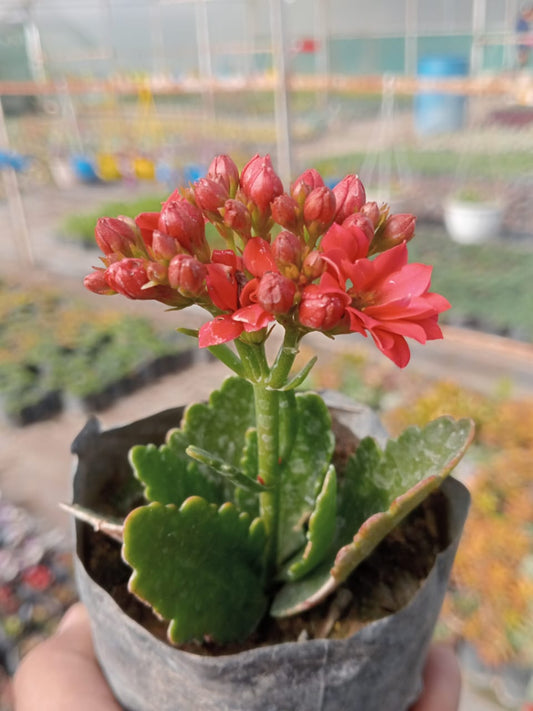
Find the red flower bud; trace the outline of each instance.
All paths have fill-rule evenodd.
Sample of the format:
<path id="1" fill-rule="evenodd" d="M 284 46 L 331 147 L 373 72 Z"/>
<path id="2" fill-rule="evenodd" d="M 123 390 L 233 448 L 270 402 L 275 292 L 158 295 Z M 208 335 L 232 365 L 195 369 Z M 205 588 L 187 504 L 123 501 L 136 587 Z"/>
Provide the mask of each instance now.
<path id="1" fill-rule="evenodd" d="M 305 200 L 303 210 L 304 222 L 311 237 L 315 239 L 326 231 L 332 223 L 335 215 L 336 207 L 336 201 L 335 196 L 331 190 L 325 186 L 315 188 L 311 191 Z"/>
<path id="2" fill-rule="evenodd" d="M 409 241 L 414 237 L 416 218 L 413 214 L 395 214 L 387 218 L 382 229 L 377 231 L 375 236 L 371 244 L 369 253 L 372 254 L 385 251 L 403 242 Z"/>
<path id="3" fill-rule="evenodd" d="M 223 206 L 228 197 L 229 192 L 221 182 L 208 178 L 202 178 L 195 183 L 193 190 L 196 204 L 201 210 L 211 213 L 217 213 L 218 209 Z"/>
<path id="4" fill-rule="evenodd" d="M 297 235 L 289 231 L 285 230 L 279 233 L 272 244 L 271 252 L 278 266 L 282 266 L 294 264 L 299 266 L 301 259 L 302 249 L 302 245 Z"/>
<path id="5" fill-rule="evenodd" d="M 168 280 L 168 271 L 166 265 L 159 262 L 149 262 L 146 266 L 146 271 L 148 279 L 156 284 L 165 284 Z"/>
<path id="6" fill-rule="evenodd" d="M 304 171 L 291 185 L 290 191 L 293 198 L 300 204 L 305 200 L 312 190 L 324 186 L 324 182 L 319 172 L 315 169 L 310 168 Z"/>
<path id="7" fill-rule="evenodd" d="M 342 223 L 342 227 L 351 230 L 355 229 L 364 233 L 369 244 L 374 237 L 374 226 L 370 219 L 364 214 L 358 212 L 351 215 Z"/>
<path id="8" fill-rule="evenodd" d="M 341 320 L 345 312 L 346 304 L 346 300 L 342 294 L 334 293 L 326 293 L 322 292 L 319 286 L 312 284 L 305 288 L 302 294 L 302 299 L 299 308 L 299 319 L 301 324 L 308 328 L 325 331 L 333 329 Z"/>
<path id="9" fill-rule="evenodd" d="M 303 264 L 302 271 L 304 275 L 309 282 L 312 282 L 323 274 L 326 268 L 326 262 L 323 260 L 318 251 L 312 250 L 306 257 Z"/>
<path id="10" fill-rule="evenodd" d="M 152 248 L 152 252 L 155 259 L 168 261 L 169 260 L 178 253 L 178 243 L 174 238 L 157 230 L 153 231 Z"/>
<path id="11" fill-rule="evenodd" d="M 295 200 L 286 193 L 283 193 L 274 199 L 271 205 L 271 211 L 272 217 L 276 223 L 288 230 L 297 229 L 299 224 L 300 210 Z"/>
<path id="12" fill-rule="evenodd" d="M 151 288 L 143 289 L 142 287 L 150 281 L 146 273 L 145 260 L 132 258 L 127 258 L 111 265 L 106 272 L 106 278 L 109 286 L 117 292 L 131 299 L 147 299 L 154 298 Z"/>
<path id="13" fill-rule="evenodd" d="M 252 223 L 251 216 L 247 208 L 241 201 L 230 199 L 225 202 L 224 209 L 223 220 L 225 225 L 232 229 L 245 239 L 248 239 L 251 235 L 251 225 Z"/>
<path id="14" fill-rule="evenodd" d="M 210 250 L 206 240 L 204 218 L 200 209 L 183 198 L 174 201 L 165 203 L 159 217 L 158 230 L 176 239 L 183 248 L 203 261 L 207 261 L 210 256 Z"/>
<path id="15" fill-rule="evenodd" d="M 371 201 L 363 204 L 360 209 L 360 213 L 368 217 L 374 228 L 375 229 L 378 225 L 380 221 L 381 216 L 381 212 L 377 202 Z"/>
<path id="16" fill-rule="evenodd" d="M 115 253 L 118 253 L 126 257 L 132 255 L 132 248 L 138 243 L 138 233 L 134 222 L 130 218 L 124 217 L 115 218 L 103 217 L 98 220 L 95 229 L 95 238 L 98 245 L 102 252 L 107 255 Z"/>
<path id="17" fill-rule="evenodd" d="M 239 183 L 239 172 L 237 167 L 233 160 L 227 155 L 217 155 L 212 161 L 208 169 L 207 177 L 221 183 L 229 195 L 234 196 Z"/>
<path id="18" fill-rule="evenodd" d="M 340 224 L 350 215 L 358 211 L 365 202 L 366 198 L 364 187 L 358 176 L 351 174 L 344 177 L 333 189 L 336 200 L 336 208 L 335 221 Z"/>
<path id="19" fill-rule="evenodd" d="M 179 254 L 172 258 L 168 268 L 168 278 L 170 286 L 186 296 L 200 296 L 205 290 L 205 284 L 207 273 L 207 269 L 205 265 L 194 257 L 186 254 Z"/>
<path id="20" fill-rule="evenodd" d="M 268 272 L 261 277 L 256 293 L 257 302 L 266 311 L 273 314 L 287 313 L 293 305 L 294 298 L 296 291 L 296 287 L 294 283 L 282 275 L 274 272 Z"/>
<path id="21" fill-rule="evenodd" d="M 112 295 L 118 292 L 110 287 L 106 279 L 106 271 L 102 269 L 97 269 L 85 277 L 83 282 L 85 287 L 92 292 L 101 295 Z"/>
<path id="22" fill-rule="evenodd" d="M 279 177 L 275 172 L 269 155 L 268 154 L 263 157 L 256 155 L 249 161 L 242 171 L 240 181 L 242 190 L 248 199 L 255 203 L 261 213 L 267 212 L 270 204 L 277 196 L 283 193 L 283 186 Z"/>

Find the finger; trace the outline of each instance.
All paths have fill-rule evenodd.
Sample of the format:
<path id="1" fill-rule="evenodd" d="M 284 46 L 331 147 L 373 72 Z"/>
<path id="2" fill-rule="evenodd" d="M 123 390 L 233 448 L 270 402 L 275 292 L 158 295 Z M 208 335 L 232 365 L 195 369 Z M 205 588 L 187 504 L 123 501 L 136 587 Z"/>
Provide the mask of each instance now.
<path id="1" fill-rule="evenodd" d="M 424 686 L 422 695 L 415 705 L 411 708 L 411 711 L 458 711 L 460 699 L 461 683 L 461 675 L 459 665 L 455 654 L 449 646 L 441 644 L 436 644 L 430 649 L 424 670 Z"/>
<path id="2" fill-rule="evenodd" d="M 106 682 L 94 654 L 88 615 L 84 606 L 76 603 L 66 614 L 55 635 L 32 650 L 23 660 L 16 673 L 14 680 L 14 694 L 16 711 L 109 711 L 121 711 Z"/>

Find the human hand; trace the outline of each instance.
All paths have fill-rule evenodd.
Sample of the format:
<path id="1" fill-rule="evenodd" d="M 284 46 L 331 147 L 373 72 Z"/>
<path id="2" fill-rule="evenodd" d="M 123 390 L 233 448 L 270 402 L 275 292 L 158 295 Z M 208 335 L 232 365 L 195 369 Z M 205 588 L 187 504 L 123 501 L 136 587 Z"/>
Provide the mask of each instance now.
<path id="1" fill-rule="evenodd" d="M 88 614 L 84 606 L 78 603 L 68 610 L 54 635 L 30 651 L 24 658 L 16 672 L 13 685 L 15 706 L 15 711 L 99 711 L 120 711 L 120 707 L 114 698 L 95 657 Z"/>
<path id="2" fill-rule="evenodd" d="M 431 647 L 427 657 L 423 675 L 424 686 L 422 695 L 416 703 L 411 707 L 410 711 L 458 711 L 459 707 L 461 686 L 461 676 L 458 661 L 453 651 L 448 645 L 436 644 Z"/>

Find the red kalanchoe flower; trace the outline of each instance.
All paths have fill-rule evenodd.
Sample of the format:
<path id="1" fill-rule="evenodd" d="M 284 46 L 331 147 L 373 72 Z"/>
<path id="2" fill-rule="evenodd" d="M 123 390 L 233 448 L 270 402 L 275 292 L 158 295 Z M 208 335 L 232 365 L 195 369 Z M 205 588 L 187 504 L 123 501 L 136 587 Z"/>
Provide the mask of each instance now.
<path id="1" fill-rule="evenodd" d="M 346 310 L 350 317 L 350 330 L 360 332 L 364 330 L 370 332 L 378 348 L 400 367 L 405 367 L 410 359 L 410 351 L 405 338 L 412 338 L 420 342 L 442 338 L 442 332 L 437 322 L 439 314 L 450 307 L 449 302 L 439 294 L 429 292 L 432 268 L 418 263 L 409 264 L 406 243 L 401 244 L 372 259 L 359 259 L 352 263 L 345 259 L 338 261 L 338 269 L 345 279 L 347 286 L 346 291 L 352 301 Z"/>
<path id="2" fill-rule="evenodd" d="M 158 229 L 158 225 L 160 213 L 158 212 L 145 212 L 147 213 L 142 213 L 136 216 L 134 221 L 136 225 L 140 230 L 143 242 L 147 247 L 151 248 L 152 244 L 154 230 Z"/>
<path id="3" fill-rule="evenodd" d="M 298 231 L 301 221 L 301 209 L 293 198 L 285 192 L 274 199 L 271 205 L 271 212 L 273 220 L 281 226 L 288 230 L 293 230 Z"/>
<path id="4" fill-rule="evenodd" d="M 345 229 L 352 230 L 359 230 L 363 232 L 367 239 L 367 241 L 369 246 L 374 237 L 374 226 L 369 217 L 361 212 L 357 212 L 347 218 L 343 221 L 342 225 Z"/>
<path id="5" fill-rule="evenodd" d="M 378 205 L 376 201 L 371 201 L 363 204 L 360 209 L 358 214 L 362 214 L 368 218 L 372 224 L 374 229 L 377 228 L 380 222 L 382 214 Z"/>
<path id="6" fill-rule="evenodd" d="M 266 213 L 269 208 L 271 202 L 279 195 L 283 194 L 283 186 L 279 177 L 275 172 L 269 155 L 268 154 L 263 157 L 259 155 L 254 156 L 245 166 L 241 174 L 240 182 L 242 190 L 246 197 L 256 205 L 261 213 Z"/>
<path id="7" fill-rule="evenodd" d="M 373 254 L 385 251 L 403 242 L 408 242 L 414 237 L 416 220 L 415 216 L 411 214 L 396 214 L 388 217 L 381 229 L 377 231 L 370 248 L 370 254 Z"/>
<path id="8" fill-rule="evenodd" d="M 177 292 L 167 285 L 146 286 L 151 283 L 147 272 L 145 260 L 138 258 L 126 258 L 111 265 L 105 272 L 105 278 L 110 288 L 128 298 L 138 300 L 146 300 L 153 299 L 169 305 L 179 307 L 189 304 Z"/>
<path id="9" fill-rule="evenodd" d="M 183 295 L 189 297 L 195 297 L 199 296 L 204 292 L 206 287 L 207 266 L 192 256 L 187 254 L 178 254 L 172 258 L 168 267 L 168 282 L 171 287 L 178 290 Z"/>
<path id="10" fill-rule="evenodd" d="M 336 201 L 335 196 L 331 190 L 325 186 L 315 188 L 311 191 L 305 200 L 303 208 L 303 213 L 304 221 L 311 239 L 315 240 L 329 228 L 333 221 L 336 211 Z"/>
<path id="11" fill-rule="evenodd" d="M 352 300 L 347 294 L 329 274 L 323 274 L 319 285 L 311 284 L 303 289 L 298 315 L 300 323 L 307 328 L 324 331 L 330 331 L 339 325 L 346 313 L 346 309 Z"/>
<path id="12" fill-rule="evenodd" d="M 194 184 L 193 188 L 194 198 L 197 206 L 202 210 L 211 214 L 215 217 L 219 217 L 218 213 L 218 209 L 223 207 L 229 195 L 229 191 L 223 183 L 209 178 L 202 178 Z"/>
<path id="13" fill-rule="evenodd" d="M 334 223 L 329 229 L 323 237 L 320 243 L 320 248 L 321 256 L 327 261 L 331 263 L 336 270 L 339 264 L 344 260 L 351 262 L 367 256 L 369 245 L 369 241 L 364 232 L 356 226 L 350 228 Z"/>
<path id="14" fill-rule="evenodd" d="M 106 277 L 106 270 L 102 269 L 97 269 L 85 277 L 83 282 L 85 287 L 92 292 L 101 295 L 115 295 L 117 292 L 109 286 Z"/>
<path id="15" fill-rule="evenodd" d="M 290 192 L 292 197 L 298 204 L 302 204 L 310 193 L 315 189 L 324 186 L 324 182 L 322 177 L 316 169 L 311 168 L 306 170 L 299 176 L 295 179 L 291 185 Z"/>
<path id="16" fill-rule="evenodd" d="M 241 261 L 230 249 L 212 253 L 216 263 L 207 264 L 207 291 L 214 305 L 221 310 L 232 312 L 217 317 L 200 328 L 199 335 L 199 346 L 204 347 L 220 344 L 236 338 L 244 332 L 259 331 L 267 326 L 274 318 L 274 314 L 263 307 L 258 301 L 258 290 L 262 278 L 268 273 L 278 274 L 279 271 L 271 251 L 271 245 L 264 239 L 257 237 L 248 240 Z M 240 290 L 241 278 L 246 279 L 243 268 L 250 272 L 255 278 L 247 281 Z M 288 303 L 288 294 L 290 287 L 283 285 L 283 305 Z M 264 293 L 267 300 L 267 288 Z"/>
<path id="17" fill-rule="evenodd" d="M 161 232 L 175 238 L 184 250 L 195 256 L 201 261 L 205 262 L 209 260 L 210 254 L 210 249 L 206 241 L 204 216 L 199 208 L 192 204 L 184 198 L 180 198 L 173 201 L 167 201 L 164 205 L 159 216 L 157 227 Z"/>
<path id="18" fill-rule="evenodd" d="M 287 230 L 283 230 L 276 237 L 271 246 L 271 253 L 277 265 L 281 270 L 283 267 L 292 266 L 299 267 L 302 256 L 302 243 L 297 235 Z"/>
<path id="19" fill-rule="evenodd" d="M 138 238 L 139 236 L 135 223 L 130 218 L 122 217 L 114 218 L 105 217 L 98 219 L 95 229 L 95 238 L 98 245 L 102 252 L 107 255 L 114 254 L 120 254 L 125 257 L 132 256 L 133 252 L 132 250 L 139 242 Z"/>
<path id="20" fill-rule="evenodd" d="M 360 209 L 366 200 L 365 190 L 363 185 L 358 176 L 352 174 L 344 177 L 333 189 L 336 201 L 336 208 L 335 221 L 340 224 L 349 216 Z"/>
<path id="21" fill-rule="evenodd" d="M 293 305 L 296 287 L 292 281 L 281 274 L 273 272 L 268 272 L 260 278 L 256 293 L 257 302 L 263 309 L 271 314 L 276 314 L 287 313 Z"/>
<path id="22" fill-rule="evenodd" d="M 237 167 L 233 160 L 227 155 L 217 155 L 212 161 L 207 172 L 207 177 L 220 183 L 225 189 L 228 195 L 232 197 L 235 195 L 239 182 L 239 172 Z"/>
<path id="23" fill-rule="evenodd" d="M 152 254 L 154 259 L 168 261 L 178 253 L 178 249 L 182 249 L 179 244 L 172 236 L 163 233 L 158 230 L 154 230 L 152 236 L 152 248 L 151 246 Z"/>
<path id="24" fill-rule="evenodd" d="M 252 219 L 248 208 L 240 201 L 233 199 L 229 199 L 224 203 L 223 220 L 225 225 L 239 234 L 243 240 L 247 240 L 251 237 Z"/>

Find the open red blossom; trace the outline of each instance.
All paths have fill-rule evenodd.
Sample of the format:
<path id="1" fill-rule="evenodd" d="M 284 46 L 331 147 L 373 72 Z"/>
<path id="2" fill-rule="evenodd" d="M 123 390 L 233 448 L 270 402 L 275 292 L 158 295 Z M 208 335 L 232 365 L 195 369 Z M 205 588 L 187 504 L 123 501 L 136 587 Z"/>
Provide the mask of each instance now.
<path id="1" fill-rule="evenodd" d="M 411 354 L 404 338 L 412 338 L 421 343 L 431 340 L 442 338 L 442 332 L 438 324 L 438 315 L 450 307 L 449 302 L 439 294 L 429 292 L 432 267 L 418 263 L 408 264 L 407 244 L 403 243 L 372 259 L 359 259 L 352 263 L 345 259 L 337 263 L 338 271 L 343 275 L 351 303 L 346 309 L 350 317 L 350 330 L 369 332 L 380 350 L 400 367 L 406 367 Z"/>

